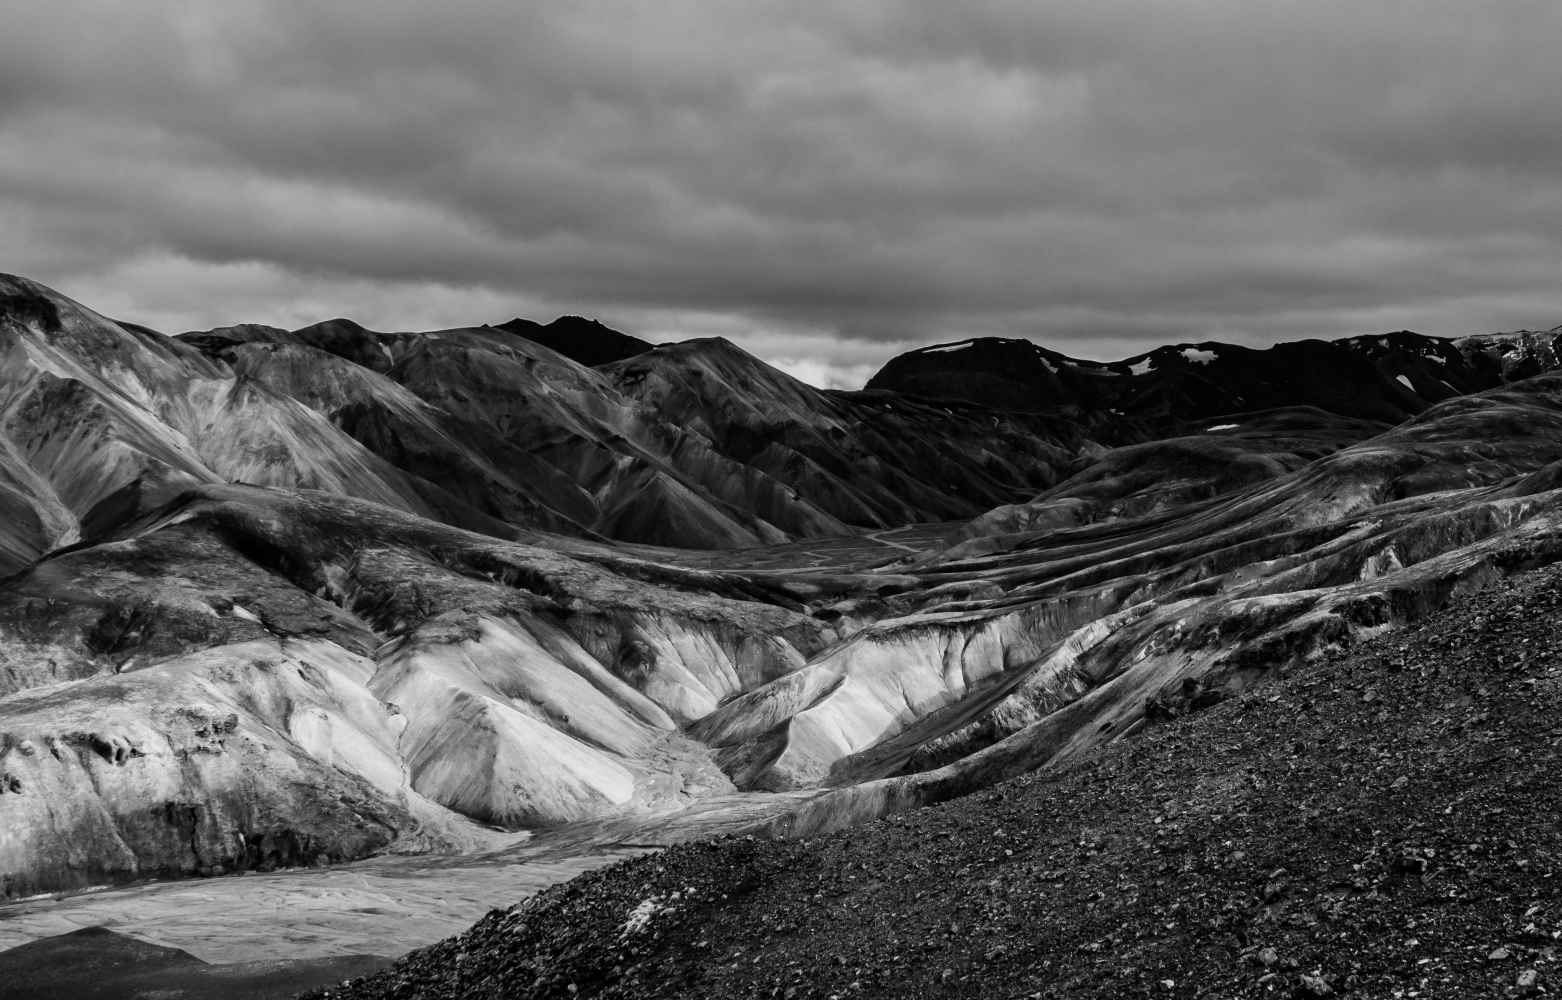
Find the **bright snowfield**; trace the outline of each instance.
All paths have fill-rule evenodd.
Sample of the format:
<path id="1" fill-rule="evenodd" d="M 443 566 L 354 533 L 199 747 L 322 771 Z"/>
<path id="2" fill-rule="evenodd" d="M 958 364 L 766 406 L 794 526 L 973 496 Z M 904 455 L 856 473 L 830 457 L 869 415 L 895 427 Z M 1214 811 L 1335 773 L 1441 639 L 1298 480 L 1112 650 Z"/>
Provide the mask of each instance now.
<path id="1" fill-rule="evenodd" d="M 692 341 L 586 365 L 508 328 L 381 334 L 339 320 L 294 332 L 244 326 L 174 338 L 122 325 L 21 278 L 0 284 L 0 864 L 6 876 L 5 944 L 99 923 L 212 960 L 401 952 L 574 872 L 662 844 L 725 833 L 808 836 L 953 797 L 1138 732 L 1151 705 L 1181 711 L 1241 694 L 1287 665 L 1430 613 L 1452 597 L 1559 553 L 1562 381 L 1550 341 L 1539 337 L 1286 344 L 1265 352 L 1219 345 L 1166 347 L 1134 363 L 1077 361 L 1025 342 L 981 339 L 895 358 L 863 393 L 815 391 L 719 340 Z"/>

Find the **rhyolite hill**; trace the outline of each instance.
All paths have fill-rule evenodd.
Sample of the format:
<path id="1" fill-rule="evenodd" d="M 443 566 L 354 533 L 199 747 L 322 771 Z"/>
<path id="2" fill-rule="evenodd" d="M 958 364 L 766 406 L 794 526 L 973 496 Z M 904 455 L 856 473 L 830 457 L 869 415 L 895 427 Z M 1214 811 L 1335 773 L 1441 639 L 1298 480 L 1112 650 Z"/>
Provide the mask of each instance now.
<path id="1" fill-rule="evenodd" d="M 817 391 L 717 338 L 648 348 L 589 321 L 381 333 L 340 318 L 292 331 L 248 324 L 172 337 L 105 317 L 25 278 L 0 279 L 0 868 L 7 898 L 132 880 L 340 862 L 380 852 L 457 852 L 491 848 L 511 832 L 595 824 L 632 843 L 667 843 L 712 830 L 802 835 L 850 826 L 1069 760 L 1145 727 L 1147 708 L 1227 700 L 1350 639 L 1432 614 L 1453 598 L 1562 553 L 1562 378 L 1549 334 L 1444 341 L 1410 334 L 1254 351 L 1213 344 L 1170 347 L 1116 364 L 1073 361 L 1021 342 L 966 342 L 896 358 L 863 392 Z"/>
<path id="2" fill-rule="evenodd" d="M 1552 566 L 1466 596 L 1418 622 L 1284 672 L 1261 690 L 1211 704 L 1160 704 L 1142 735 L 953 801 L 833 834 L 803 839 L 719 838 L 686 843 L 579 877 L 515 905 L 495 909 L 465 932 L 411 953 L 380 973 L 310 991 L 306 1000 L 679 997 L 1094 998 L 1155 997 L 1526 997 L 1555 992 L 1562 909 L 1556 712 L 1562 705 L 1561 567 Z"/>

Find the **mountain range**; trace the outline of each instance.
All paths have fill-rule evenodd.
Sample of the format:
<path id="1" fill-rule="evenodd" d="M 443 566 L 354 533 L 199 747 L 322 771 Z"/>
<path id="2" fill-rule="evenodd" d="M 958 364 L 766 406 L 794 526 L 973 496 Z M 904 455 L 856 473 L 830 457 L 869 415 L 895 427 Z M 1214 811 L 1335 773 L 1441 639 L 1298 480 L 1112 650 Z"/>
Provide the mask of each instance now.
<path id="1" fill-rule="evenodd" d="M 0 864 L 6 898 L 144 879 L 336 863 L 378 854 L 498 850 L 529 831 L 609 829 L 617 839 L 664 843 L 714 829 L 807 835 L 959 795 L 1236 696 L 1299 663 L 1435 611 L 1455 596 L 1562 556 L 1562 387 L 1556 332 L 1444 339 L 1407 333 L 1251 349 L 1222 344 L 1172 345 L 1115 363 L 1075 360 L 1022 340 L 974 339 L 895 357 L 859 392 L 815 390 L 719 338 L 653 346 L 579 317 L 416 333 L 371 331 L 342 318 L 291 331 L 250 324 L 170 336 L 106 317 L 26 278 L 0 277 Z"/>

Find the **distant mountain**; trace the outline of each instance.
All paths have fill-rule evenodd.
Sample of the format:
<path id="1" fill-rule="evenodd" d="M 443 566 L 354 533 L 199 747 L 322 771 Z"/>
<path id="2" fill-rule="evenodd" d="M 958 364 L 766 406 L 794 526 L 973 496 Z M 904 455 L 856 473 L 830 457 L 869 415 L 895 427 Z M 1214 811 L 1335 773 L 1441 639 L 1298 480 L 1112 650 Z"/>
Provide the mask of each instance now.
<path id="1" fill-rule="evenodd" d="M 1499 366 L 1502 379 L 1508 382 L 1518 381 L 1562 366 L 1562 324 L 1547 331 L 1520 331 L 1460 338 L 1454 343 L 1473 365 L 1482 357 L 1491 360 Z"/>
<path id="2" fill-rule="evenodd" d="M 529 339 L 587 367 L 595 367 L 626 359 L 652 349 L 654 345 L 641 339 L 618 332 L 597 321 L 576 316 L 562 316 L 545 326 L 519 317 L 496 327 Z"/>
<path id="3" fill-rule="evenodd" d="M 533 341 L 488 327 L 413 334 L 377 333 L 340 319 L 278 336 L 252 329 L 240 343 L 220 331 L 180 336 L 234 373 L 258 379 L 316 410 L 377 455 L 407 471 L 436 476 L 445 488 L 487 515 L 521 527 L 583 532 L 631 541 L 696 548 L 733 548 L 924 521 L 969 517 L 996 503 L 1018 500 L 1055 481 L 1078 447 L 1073 427 L 977 412 L 954 420 L 950 408 L 888 404 L 820 393 L 719 339 L 653 349 L 597 371 Z M 696 420 L 689 401 L 718 391 L 718 369 L 737 381 L 723 388 L 722 416 Z M 699 387 L 675 398 L 643 391 L 641 372 L 653 369 L 674 383 Z M 906 444 L 915 439 L 938 452 L 938 460 Z M 960 444 L 938 445 L 952 434 Z"/>
<path id="4" fill-rule="evenodd" d="M 1168 436 L 1182 423 L 1276 407 L 1312 407 L 1353 419 L 1397 423 L 1444 399 L 1488 389 L 1560 366 L 1555 342 L 1561 329 L 1545 334 L 1523 333 L 1456 339 L 1428 337 L 1407 332 L 1332 341 L 1305 340 L 1256 349 L 1212 342 L 1166 346 L 1113 363 L 1073 359 L 1025 340 L 982 338 L 923 348 L 892 358 L 868 383 L 868 387 L 939 399 L 986 400 L 1009 409 L 1042 411 L 1069 406 L 1112 414 L 1114 421 L 1095 436 L 1112 444 Z"/>
<path id="5" fill-rule="evenodd" d="M 712 338 L 665 346 L 600 370 L 622 394 L 645 404 L 725 458 L 775 477 L 843 522 L 854 525 L 881 526 L 963 518 L 967 509 L 986 509 L 1020 484 L 1042 485 L 1073 461 L 1082 440 L 1076 427 L 1065 422 L 1046 422 L 980 407 L 933 406 L 888 394 L 831 392 L 816 389 L 759 361 L 724 338 Z"/>
<path id="6" fill-rule="evenodd" d="M 934 406 L 873 394 L 820 393 L 719 339 L 655 348 L 588 321 L 566 318 L 523 336 L 493 327 L 388 334 L 339 318 L 292 331 L 251 324 L 169 336 L 114 322 L 25 279 L 3 278 L 0 346 L 8 360 L 0 378 L 7 418 L 0 435 L 0 543 L 0 572 L 20 567 L 60 544 L 100 535 L 196 484 L 228 482 L 327 490 L 506 539 L 528 530 L 690 548 L 740 548 L 932 521 L 970 518 L 998 504 L 1020 502 L 1059 481 L 1086 440 L 1075 424 L 968 406 Z M 544 345 L 548 337 L 635 356 L 595 370 Z"/>

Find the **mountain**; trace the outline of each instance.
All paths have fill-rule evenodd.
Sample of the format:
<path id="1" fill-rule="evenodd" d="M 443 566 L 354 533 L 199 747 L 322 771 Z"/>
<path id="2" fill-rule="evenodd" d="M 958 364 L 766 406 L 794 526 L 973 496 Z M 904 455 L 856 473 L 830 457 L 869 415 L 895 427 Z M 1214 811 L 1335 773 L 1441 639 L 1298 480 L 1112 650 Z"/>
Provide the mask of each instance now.
<path id="1" fill-rule="evenodd" d="M 540 344 L 587 367 L 595 367 L 627 359 L 653 349 L 652 343 L 613 330 L 596 321 L 576 316 L 562 316 L 545 326 L 519 317 L 497 327 Z"/>
<path id="2" fill-rule="evenodd" d="M 772 840 L 728 837 L 686 843 L 585 875 L 484 915 L 468 929 L 413 952 L 364 980 L 315 989 L 305 999 L 379 1000 L 412 994 L 436 1000 L 501 996 L 686 997 L 775 995 L 884 997 L 1365 996 L 1538 996 L 1549 984 L 1557 912 L 1553 887 L 1557 679 L 1524 650 L 1556 643 L 1559 574 L 1555 566 L 1458 602 L 1406 634 L 1384 634 L 1343 655 L 1303 665 L 1256 694 L 1175 716 L 1163 711 L 1138 737 L 941 805 L 824 836 Z"/>
<path id="3" fill-rule="evenodd" d="M 172 337 L 111 320 L 24 278 L 0 280 L 0 708 L 0 870 L 7 899 L 156 878 L 333 865 L 375 855 L 472 854 L 471 866 L 513 864 L 518 850 L 576 863 L 604 844 L 655 845 L 731 832 L 811 837 L 1062 765 L 1168 717 L 1239 697 L 1293 669 L 1439 611 L 1461 596 L 1562 558 L 1562 371 L 1502 382 L 1503 345 L 1543 364 L 1540 339 L 1447 344 L 1390 334 L 1369 345 L 1307 343 L 1263 351 L 1179 345 L 1116 364 L 1075 363 L 1012 340 L 968 349 L 1018 352 L 1059 385 L 1056 405 L 1016 410 L 882 387 L 835 393 L 806 386 L 718 338 L 663 345 L 594 368 L 499 327 L 385 334 L 339 319 L 289 332 L 250 324 Z"/>
<path id="4" fill-rule="evenodd" d="M 1075 455 L 1082 439 L 1071 425 L 962 408 L 961 439 L 932 458 L 906 440 L 942 441 L 951 409 L 909 404 L 894 412 L 878 401 L 819 393 L 720 339 L 653 349 L 599 371 L 505 328 L 470 328 L 416 334 L 372 332 L 343 319 L 293 331 L 237 327 L 179 336 L 224 373 L 255 379 L 310 407 L 365 448 L 407 473 L 432 479 L 471 508 L 516 527 L 689 548 L 738 548 L 926 521 L 970 517 L 995 503 L 1021 499 L 1052 483 Z M 641 393 L 636 372 L 649 366 L 686 387 L 718 370 L 765 395 L 744 403 L 743 442 L 718 419 L 719 432 Z M 597 346 L 619 335 L 591 323 Z M 561 319 L 543 330 L 579 329 Z"/>
<path id="5" fill-rule="evenodd" d="M 1559 367 L 1555 341 L 1562 329 L 1543 334 L 1526 332 L 1454 339 L 1428 337 L 1406 331 L 1379 336 L 1285 343 L 1261 350 L 1213 342 L 1167 346 L 1113 363 L 1073 359 L 1021 339 L 981 338 L 918 349 L 891 359 L 868 383 L 868 387 L 936 399 L 986 400 L 1017 411 L 1076 407 L 1112 414 L 1095 436 L 1104 443 L 1125 444 L 1174 434 L 1179 424 L 1273 407 L 1313 407 L 1350 419 L 1398 423 L 1444 399 L 1492 388 Z"/>

